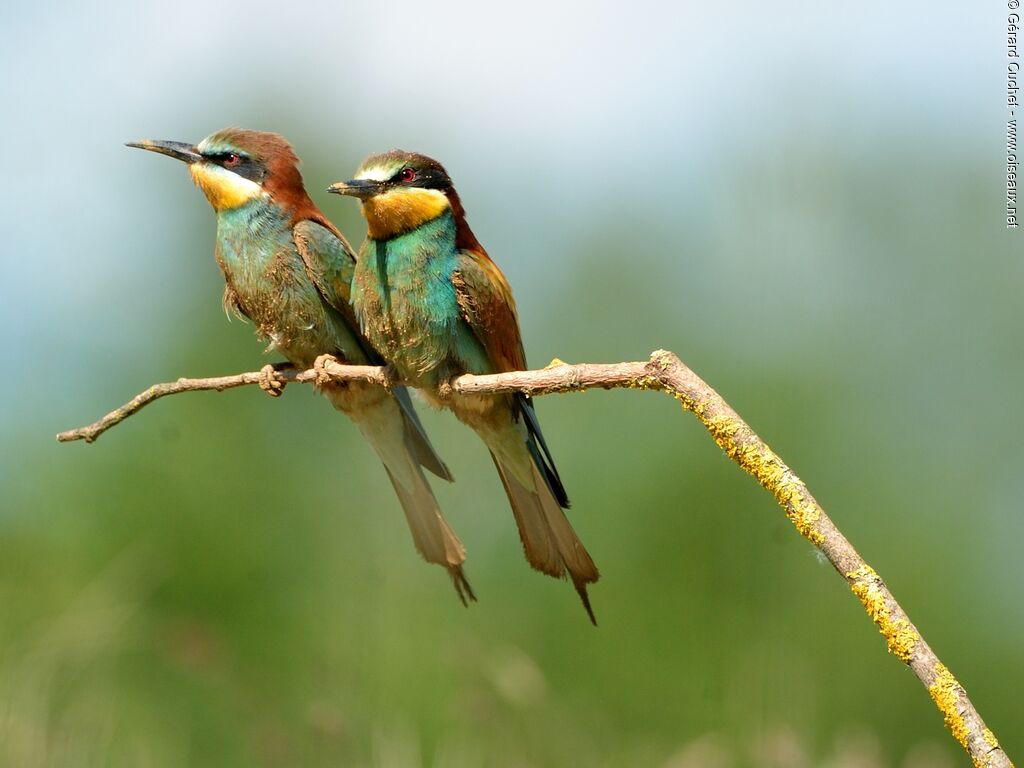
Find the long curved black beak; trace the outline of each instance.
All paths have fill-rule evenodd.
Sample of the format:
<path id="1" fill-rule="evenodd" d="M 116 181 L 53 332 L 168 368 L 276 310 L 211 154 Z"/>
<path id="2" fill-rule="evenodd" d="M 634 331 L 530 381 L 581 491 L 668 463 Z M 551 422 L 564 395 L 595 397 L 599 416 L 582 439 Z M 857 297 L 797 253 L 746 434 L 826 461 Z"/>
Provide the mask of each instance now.
<path id="1" fill-rule="evenodd" d="M 166 155 L 189 164 L 197 162 L 204 158 L 197 152 L 195 146 L 187 143 L 168 141 L 156 141 L 144 139 L 136 142 L 127 142 L 126 146 L 142 149 Z"/>
<path id="2" fill-rule="evenodd" d="M 330 193 L 352 196 L 364 200 L 372 197 L 380 193 L 384 186 L 384 182 L 362 179 L 358 179 L 345 182 L 338 182 L 329 186 L 326 190 Z"/>

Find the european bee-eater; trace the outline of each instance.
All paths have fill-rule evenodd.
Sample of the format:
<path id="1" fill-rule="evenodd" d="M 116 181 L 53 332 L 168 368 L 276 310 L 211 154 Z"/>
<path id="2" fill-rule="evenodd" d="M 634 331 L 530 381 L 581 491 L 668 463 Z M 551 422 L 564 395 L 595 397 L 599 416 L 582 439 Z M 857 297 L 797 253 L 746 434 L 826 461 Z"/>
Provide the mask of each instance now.
<path id="1" fill-rule="evenodd" d="M 526 359 L 510 285 L 469 228 L 461 201 L 446 171 L 437 161 L 419 154 L 396 150 L 367 158 L 351 181 L 333 184 L 328 191 L 358 197 L 369 229 L 355 268 L 351 297 L 362 331 L 404 380 L 419 387 L 434 406 L 450 408 L 459 419 L 475 430 L 488 447 L 511 504 L 528 561 L 534 568 L 555 577 L 569 576 L 594 622 L 586 586 L 599 578 L 597 568 L 563 512 L 570 504 L 538 424 L 531 399 L 521 395 L 494 396 L 443 394 L 441 385 L 460 373 L 485 374 L 526 369 Z"/>
<path id="2" fill-rule="evenodd" d="M 216 256 L 226 282 L 224 306 L 254 323 L 260 337 L 297 367 L 310 368 L 323 353 L 353 364 L 382 365 L 382 358 L 359 332 L 350 302 L 350 286 L 356 259 L 350 245 L 307 195 L 298 167 L 298 160 L 289 143 L 278 134 L 225 128 L 195 144 L 145 140 L 128 144 L 182 160 L 217 214 Z M 319 388 L 332 404 L 352 420 L 382 460 L 404 510 L 417 549 L 426 560 L 446 567 L 463 602 L 475 598 L 463 572 L 464 547 L 443 517 L 421 467 L 449 481 L 453 478 L 424 433 L 405 388 L 388 392 L 375 385 L 351 382 L 322 384 Z"/>

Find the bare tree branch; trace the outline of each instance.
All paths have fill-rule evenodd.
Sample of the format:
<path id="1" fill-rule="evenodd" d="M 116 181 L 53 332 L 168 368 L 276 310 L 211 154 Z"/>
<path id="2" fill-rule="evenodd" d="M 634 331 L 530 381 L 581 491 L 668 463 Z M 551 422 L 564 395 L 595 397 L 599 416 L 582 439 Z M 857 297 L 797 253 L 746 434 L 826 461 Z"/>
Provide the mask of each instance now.
<path id="1" fill-rule="evenodd" d="M 488 375 L 462 375 L 449 383 L 453 393 L 493 394 L 515 392 L 536 395 L 600 388 L 628 388 L 663 391 L 676 399 L 684 409 L 696 415 L 725 454 L 772 494 L 801 535 L 825 555 L 846 582 L 884 636 L 890 652 L 909 667 L 927 689 L 952 734 L 979 767 L 991 768 L 1014 768 L 978 713 L 963 687 L 937 657 L 875 570 L 870 567 L 841 533 L 796 474 L 782 461 L 717 393 L 670 352 L 659 350 L 646 362 L 568 365 L 557 361 L 546 369 Z M 319 361 L 316 368 L 300 372 L 290 369 L 257 372 L 203 379 L 180 379 L 174 383 L 156 384 L 91 425 L 59 434 L 56 438 L 61 442 L 82 439 L 88 442 L 158 398 L 187 391 L 218 390 L 256 384 L 266 387 L 268 374 L 281 382 L 364 381 L 387 387 L 397 385 L 387 369 Z"/>

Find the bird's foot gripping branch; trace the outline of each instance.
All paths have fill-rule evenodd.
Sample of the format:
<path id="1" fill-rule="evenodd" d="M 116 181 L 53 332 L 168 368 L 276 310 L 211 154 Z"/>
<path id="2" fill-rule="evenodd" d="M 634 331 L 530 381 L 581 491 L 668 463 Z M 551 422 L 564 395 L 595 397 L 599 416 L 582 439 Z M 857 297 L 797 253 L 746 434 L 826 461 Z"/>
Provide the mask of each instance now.
<path id="1" fill-rule="evenodd" d="M 966 692 L 947 667 L 942 664 L 875 570 L 865 562 L 813 497 L 806 485 L 764 442 L 714 390 L 671 353 L 659 349 L 645 362 L 570 365 L 559 362 L 543 369 L 486 375 L 462 375 L 451 382 L 452 391 L 459 394 L 521 393 L 533 396 L 598 388 L 626 388 L 662 391 L 674 397 L 684 409 L 697 417 L 725 454 L 773 495 L 799 533 L 827 557 L 884 636 L 890 652 L 911 669 L 928 691 L 951 733 L 972 758 L 974 765 L 989 768 L 1012 768 L 1012 764 L 976 710 Z M 154 385 L 91 425 L 57 434 L 59 442 L 82 440 L 89 442 L 155 400 L 171 394 L 255 385 L 279 394 L 285 383 L 320 383 L 325 377 L 334 382 L 365 382 L 388 388 L 402 383 L 393 381 L 389 371 L 381 367 L 342 365 L 324 358 L 314 370 L 298 371 L 288 368 L 201 379 L 185 379 Z"/>

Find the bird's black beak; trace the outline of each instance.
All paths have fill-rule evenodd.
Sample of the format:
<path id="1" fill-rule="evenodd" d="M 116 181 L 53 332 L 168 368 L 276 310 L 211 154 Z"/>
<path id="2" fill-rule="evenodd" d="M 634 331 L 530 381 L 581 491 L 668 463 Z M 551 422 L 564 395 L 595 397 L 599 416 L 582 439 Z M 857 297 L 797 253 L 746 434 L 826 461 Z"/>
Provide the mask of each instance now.
<path id="1" fill-rule="evenodd" d="M 128 142 L 125 146 L 143 149 L 166 155 L 189 164 L 197 162 L 204 158 L 197 152 L 195 146 L 187 143 L 168 141 L 156 141 L 144 139 L 136 142 Z"/>
<path id="2" fill-rule="evenodd" d="M 358 179 L 345 182 L 338 182 L 328 187 L 327 191 L 331 193 L 352 196 L 364 200 L 371 198 L 380 193 L 384 187 L 384 183 L 379 181 L 362 179 Z"/>

